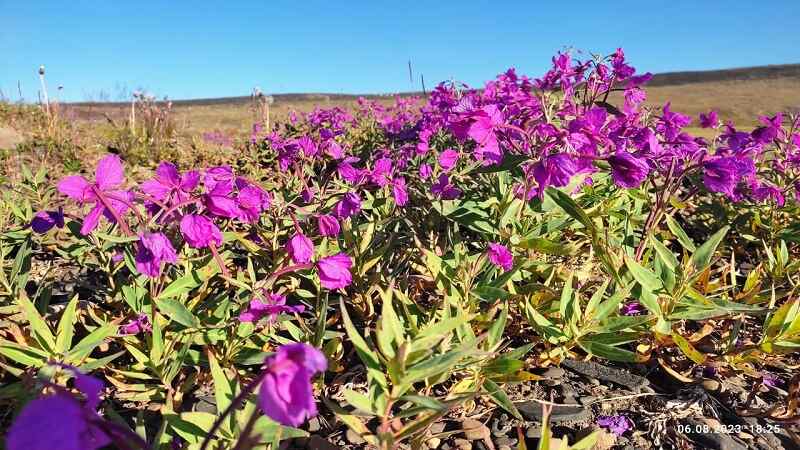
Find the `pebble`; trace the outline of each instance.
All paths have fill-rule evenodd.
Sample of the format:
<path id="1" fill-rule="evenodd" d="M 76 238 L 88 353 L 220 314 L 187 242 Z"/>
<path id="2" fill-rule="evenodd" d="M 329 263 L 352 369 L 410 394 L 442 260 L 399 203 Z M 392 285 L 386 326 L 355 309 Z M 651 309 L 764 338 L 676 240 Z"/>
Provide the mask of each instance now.
<path id="1" fill-rule="evenodd" d="M 716 392 L 720 390 L 721 384 L 720 382 L 715 380 L 709 379 L 704 379 L 701 384 L 705 390 L 709 391 Z"/>
<path id="2" fill-rule="evenodd" d="M 454 440 L 454 443 L 457 449 L 462 450 L 472 450 L 472 446 L 471 442 L 465 439 L 464 439 L 459 438 Z"/>
<path id="3" fill-rule="evenodd" d="M 429 438 L 426 443 L 427 443 L 428 448 L 433 449 L 437 449 L 441 443 L 441 439 L 440 438 L 432 437 L 434 438 Z"/>
<path id="4" fill-rule="evenodd" d="M 312 417 L 312 418 L 308 420 L 308 430 L 311 434 L 312 433 L 319 431 L 321 428 L 319 417 Z"/>
<path id="5" fill-rule="evenodd" d="M 499 446 L 513 446 L 517 444 L 517 439 L 513 438 L 505 437 L 501 437 L 497 439 L 496 439 L 495 443 Z"/>
<path id="6" fill-rule="evenodd" d="M 565 374 L 565 370 L 559 367 L 549 367 L 542 375 L 542 376 L 548 378 L 557 379 L 562 378 Z"/>
<path id="7" fill-rule="evenodd" d="M 445 422 L 441 421 L 439 422 L 433 423 L 429 429 L 429 433 L 432 435 L 440 434 L 444 431 L 446 424 Z"/>
<path id="8" fill-rule="evenodd" d="M 484 424 L 477 420 L 473 419 L 465 419 L 462 423 L 462 427 L 463 433 L 466 438 L 471 441 L 481 440 L 490 436 L 490 431 Z"/>
<path id="9" fill-rule="evenodd" d="M 536 439 L 542 438 L 541 437 L 541 426 L 539 425 L 533 425 L 529 427 L 528 427 L 525 434 L 527 438 Z"/>
<path id="10" fill-rule="evenodd" d="M 357 433 L 351 429 L 348 428 L 346 434 L 346 438 L 350 443 L 355 444 L 361 444 L 365 442 L 365 440 Z"/>

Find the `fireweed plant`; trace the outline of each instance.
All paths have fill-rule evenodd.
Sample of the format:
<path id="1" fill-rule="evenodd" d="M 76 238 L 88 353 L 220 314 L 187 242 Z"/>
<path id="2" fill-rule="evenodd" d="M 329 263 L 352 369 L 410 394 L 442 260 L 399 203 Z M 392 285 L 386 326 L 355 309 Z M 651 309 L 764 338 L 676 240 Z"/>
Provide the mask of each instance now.
<path id="1" fill-rule="evenodd" d="M 711 138 L 694 136 L 686 129 L 694 120 L 669 108 L 645 108 L 647 74 L 638 74 L 621 51 L 579 62 L 567 53 L 554 56 L 552 69 L 536 80 L 510 70 L 478 89 L 452 83 L 439 84 L 425 99 L 399 97 L 392 107 L 362 100 L 356 110 L 318 109 L 270 129 L 255 125 L 236 166 L 179 169 L 178 163 L 160 162 L 152 178 L 137 184 L 126 179 L 123 160 L 113 154 L 100 159 L 92 179 L 77 174 L 55 184 L 61 199 L 38 204 L 40 213 L 15 208 L 12 220 L 27 225 L 4 235 L 2 255 L 17 255 L 2 280 L 9 310 L 26 330 L 0 342 L 5 367 L 18 386 L 35 384 L 43 394 L 22 406 L 8 432 L 9 450 L 50 448 L 57 433 L 61 448 L 94 449 L 113 442 L 120 448 L 275 448 L 281 439 L 305 436 L 304 422 L 318 413 L 317 398 L 324 400 L 324 408 L 371 445 L 390 450 L 405 440 L 418 447 L 435 421 L 455 410 L 468 411 L 489 400 L 519 419 L 520 415 L 502 385 L 536 379 L 529 369 L 587 355 L 630 363 L 654 362 L 659 369 L 684 382 L 695 380 L 698 367 L 718 367 L 764 381 L 763 365 L 800 346 L 800 306 L 796 300 L 798 227 L 796 221 L 800 193 L 800 119 L 792 115 L 763 116 L 755 129 L 743 132 L 709 112 L 697 120 Z M 88 297 L 69 301 L 58 322 L 47 310 L 50 289 L 24 290 L 35 241 L 92 274 L 97 289 Z M 199 411 L 194 406 L 207 387 L 212 391 L 217 413 Z M 772 420 L 789 420 L 796 412 L 788 407 L 768 413 Z M 58 421 L 53 437 L 37 432 L 37 423 Z M 634 425 L 625 417 L 624 426 L 606 420 L 600 425 L 623 432 Z M 146 419 L 143 406 L 161 417 L 156 426 Z M 123 410 L 135 403 L 138 413 Z"/>

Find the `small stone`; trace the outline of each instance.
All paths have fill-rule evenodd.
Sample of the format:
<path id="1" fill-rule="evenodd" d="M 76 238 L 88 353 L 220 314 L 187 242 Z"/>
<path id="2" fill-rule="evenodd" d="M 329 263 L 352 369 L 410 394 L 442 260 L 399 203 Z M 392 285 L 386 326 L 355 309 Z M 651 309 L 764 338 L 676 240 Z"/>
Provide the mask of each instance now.
<path id="1" fill-rule="evenodd" d="M 472 419 L 465 419 L 462 423 L 462 427 L 463 433 L 466 438 L 471 441 L 481 440 L 489 437 L 491 433 L 489 429 L 485 425 L 479 421 Z"/>
<path id="2" fill-rule="evenodd" d="M 563 369 L 559 367 L 550 367 L 541 375 L 544 377 L 554 379 L 558 379 L 563 377 L 565 373 L 564 369 Z"/>
<path id="3" fill-rule="evenodd" d="M 499 446 L 513 446 L 517 444 L 517 439 L 508 437 L 501 437 L 497 439 L 496 439 L 495 443 Z"/>
<path id="4" fill-rule="evenodd" d="M 429 449 L 437 449 L 439 446 L 441 442 L 441 438 L 432 437 L 434 438 L 429 438 L 427 441 L 427 445 Z"/>
<path id="5" fill-rule="evenodd" d="M 472 450 L 472 445 L 470 441 L 465 439 L 464 439 L 459 438 L 454 440 L 454 443 L 457 449 L 462 450 Z"/>
<path id="6" fill-rule="evenodd" d="M 600 385 L 600 380 L 599 380 L 596 378 L 589 378 L 589 382 L 593 385 Z"/>
<path id="7" fill-rule="evenodd" d="M 308 420 L 308 430 L 311 434 L 312 433 L 319 431 L 321 428 L 321 424 L 319 419 L 320 418 L 315 416 Z"/>
<path id="8" fill-rule="evenodd" d="M 346 433 L 346 438 L 350 443 L 355 444 L 361 444 L 365 442 L 365 440 L 357 433 L 351 429 L 348 428 L 348 429 Z"/>
<path id="9" fill-rule="evenodd" d="M 707 391 L 715 392 L 719 391 L 721 386 L 720 382 L 712 379 L 704 379 L 701 384 Z"/>

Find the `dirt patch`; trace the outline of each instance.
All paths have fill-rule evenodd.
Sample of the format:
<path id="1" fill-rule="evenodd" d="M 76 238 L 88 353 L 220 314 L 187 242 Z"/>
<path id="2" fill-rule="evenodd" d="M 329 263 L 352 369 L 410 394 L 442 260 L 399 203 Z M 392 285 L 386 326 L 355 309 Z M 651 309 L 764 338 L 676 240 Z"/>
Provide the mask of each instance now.
<path id="1" fill-rule="evenodd" d="M 0 149 L 13 149 L 19 144 L 24 141 L 24 137 L 18 132 L 12 128 L 0 126 Z"/>

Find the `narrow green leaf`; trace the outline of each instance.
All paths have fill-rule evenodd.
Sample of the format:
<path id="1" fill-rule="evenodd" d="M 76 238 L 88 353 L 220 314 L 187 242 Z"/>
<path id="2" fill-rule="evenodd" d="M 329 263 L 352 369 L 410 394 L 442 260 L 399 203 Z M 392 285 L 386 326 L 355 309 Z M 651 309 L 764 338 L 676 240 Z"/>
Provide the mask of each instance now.
<path id="1" fill-rule="evenodd" d="M 71 347 L 72 341 L 74 334 L 74 327 L 76 319 L 76 309 L 78 302 L 78 295 L 75 295 L 67 305 L 63 312 L 58 325 L 56 340 L 56 352 L 59 354 L 65 354 Z"/>

